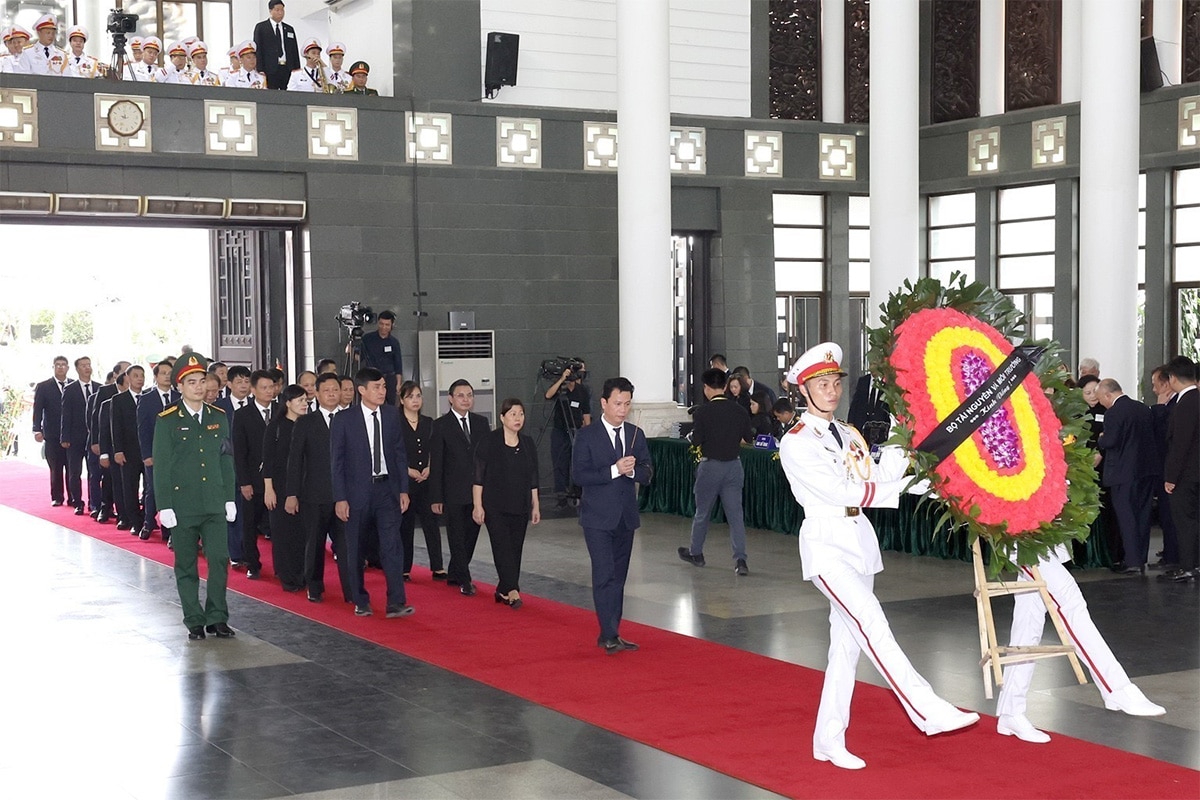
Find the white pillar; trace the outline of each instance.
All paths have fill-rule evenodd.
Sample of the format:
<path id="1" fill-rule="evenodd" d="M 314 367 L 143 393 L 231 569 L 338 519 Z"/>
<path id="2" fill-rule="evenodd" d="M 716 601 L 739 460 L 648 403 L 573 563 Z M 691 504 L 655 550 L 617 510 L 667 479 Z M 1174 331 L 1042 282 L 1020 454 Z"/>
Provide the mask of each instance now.
<path id="1" fill-rule="evenodd" d="M 1061 12 L 1060 95 L 1062 103 L 1080 102 L 1082 57 L 1081 48 L 1083 0 L 1061 0 Z"/>
<path id="2" fill-rule="evenodd" d="M 823 0 L 821 10 L 821 63 L 820 67 L 821 85 L 822 121 L 830 123 L 843 123 L 845 119 L 845 41 L 844 18 L 845 4 L 844 0 Z"/>
<path id="3" fill-rule="evenodd" d="M 1165 84 L 1177 85 L 1181 82 L 1182 66 L 1182 0 L 1153 0 L 1153 35 L 1157 47 L 1160 66 L 1164 74 Z"/>
<path id="4" fill-rule="evenodd" d="M 1128 0 L 1088 0 L 1082 7 L 1082 59 L 1080 125 L 1079 240 L 1079 356 L 1099 359 L 1103 377 L 1114 377 L 1132 397 L 1138 395 L 1136 294 L 1137 289 L 1139 125 L 1140 115 L 1139 74 L 1139 3 Z"/>
<path id="5" fill-rule="evenodd" d="M 618 155 L 619 308 L 619 357 L 621 374 L 634 383 L 636 404 L 673 402 L 673 308 L 669 152 L 669 25 L 667 0 L 616 0 Z"/>
<path id="6" fill-rule="evenodd" d="M 918 171 L 919 145 L 919 0 L 889 0 L 872 5 L 870 48 L 870 211 L 871 219 L 870 240 L 871 256 L 869 322 L 876 323 L 880 304 L 907 279 L 917 280 L 919 273 L 919 194 Z"/>
<path id="7" fill-rule="evenodd" d="M 1004 60 L 1005 4 L 1004 0 L 980 0 L 980 116 L 986 117 L 1003 113 L 1005 104 L 1004 98 L 1005 78 Z"/>

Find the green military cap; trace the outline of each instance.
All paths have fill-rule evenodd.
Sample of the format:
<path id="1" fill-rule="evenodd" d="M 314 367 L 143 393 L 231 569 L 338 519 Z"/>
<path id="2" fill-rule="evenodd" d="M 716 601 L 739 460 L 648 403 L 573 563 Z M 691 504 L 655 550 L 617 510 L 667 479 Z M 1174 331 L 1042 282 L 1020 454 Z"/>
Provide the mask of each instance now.
<path id="1" fill-rule="evenodd" d="M 353 63 L 348 71 L 352 75 L 360 72 L 369 74 L 369 65 L 364 61 L 360 60 Z"/>
<path id="2" fill-rule="evenodd" d="M 204 374 L 207 372 L 208 362 L 202 355 L 194 352 L 182 354 L 175 363 L 172 373 L 172 383 L 177 386 L 185 376 L 198 372 Z"/>

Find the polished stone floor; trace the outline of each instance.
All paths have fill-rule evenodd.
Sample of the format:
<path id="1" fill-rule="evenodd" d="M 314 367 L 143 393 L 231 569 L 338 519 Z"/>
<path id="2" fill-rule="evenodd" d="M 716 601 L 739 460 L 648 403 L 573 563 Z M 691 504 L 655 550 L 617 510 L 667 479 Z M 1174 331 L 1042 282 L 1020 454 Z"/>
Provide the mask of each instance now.
<path id="1" fill-rule="evenodd" d="M 118 798 L 610 798 L 738 798 L 771 796 L 754 786 L 242 596 L 230 594 L 236 640 L 187 643 L 170 569 L 44 521 L 0 507 L 0 526 L 22 546 L 0 564 L 0 601 L 10 610 L 2 672 L 6 747 L 0 748 L 0 795 L 5 797 Z M 1098 624 L 1134 681 L 1170 711 L 1163 718 L 1141 719 L 1104 711 L 1094 687 L 1076 685 L 1068 667 L 1057 659 L 1039 666 L 1029 704 L 1029 718 L 1045 729 L 1200 769 L 1200 591 L 1195 583 L 1176 585 L 1091 571 L 1076 574 Z M 795 538 L 767 532 L 750 532 L 750 577 L 734 576 L 724 526 L 712 527 L 703 570 L 678 561 L 674 549 L 687 541 L 688 520 L 647 514 L 637 540 L 627 591 L 626 618 L 813 667 L 824 666 L 828 608 L 822 596 L 801 580 Z M 980 677 L 970 565 L 888 553 L 876 587 L 900 644 L 938 692 L 961 707 L 992 713 Z M 574 519 L 549 519 L 530 531 L 522 589 L 562 602 L 590 608 L 589 565 Z M 485 536 L 476 557 L 480 580 L 494 580 Z M 998 624 L 1006 631 L 1011 604 L 997 603 Z M 882 683 L 864 659 L 860 680 Z"/>

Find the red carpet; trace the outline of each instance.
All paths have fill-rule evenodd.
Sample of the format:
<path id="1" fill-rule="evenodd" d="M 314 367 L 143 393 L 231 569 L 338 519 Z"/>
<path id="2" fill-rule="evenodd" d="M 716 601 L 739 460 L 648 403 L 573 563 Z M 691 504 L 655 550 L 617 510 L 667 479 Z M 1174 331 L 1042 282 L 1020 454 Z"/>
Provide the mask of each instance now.
<path id="1" fill-rule="evenodd" d="M 1049 745 L 1034 746 L 996 735 L 994 718 L 986 717 L 971 730 L 928 739 L 913 727 L 889 691 L 868 684 L 857 687 L 848 748 L 868 761 L 867 770 L 848 772 L 811 760 L 811 739 L 822 672 L 627 621 L 621 633 L 642 645 L 642 652 L 607 656 L 595 645 L 596 625 L 592 612 L 531 596 L 517 613 L 491 601 L 492 588 L 481 585 L 478 597 L 465 599 L 417 570 L 407 592 L 417 614 L 397 621 L 383 618 L 383 577 L 373 569 L 367 574 L 377 616 L 357 619 L 342 602 L 308 603 L 303 594 L 286 594 L 269 578 L 256 582 L 232 575 L 230 588 L 249 596 L 770 790 L 791 797 L 888 798 L 1155 798 L 1200 796 L 1200 772 L 1056 734 Z M 167 565 L 173 557 L 156 535 L 149 543 L 48 504 L 44 470 L 13 462 L 0 463 L 1 503 Z M 337 578 L 330 564 L 327 598 L 336 596 Z"/>

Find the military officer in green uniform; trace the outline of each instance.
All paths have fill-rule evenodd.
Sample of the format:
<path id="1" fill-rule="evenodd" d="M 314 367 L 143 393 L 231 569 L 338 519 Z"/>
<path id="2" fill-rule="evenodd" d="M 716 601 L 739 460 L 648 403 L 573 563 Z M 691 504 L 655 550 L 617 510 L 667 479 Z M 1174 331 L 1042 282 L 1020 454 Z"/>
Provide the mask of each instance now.
<path id="1" fill-rule="evenodd" d="M 235 636 L 228 624 L 226 592 L 229 565 L 226 522 L 236 519 L 234 467 L 228 419 L 222 409 L 205 403 L 207 360 L 196 353 L 186 353 L 174 364 L 172 379 L 183 399 L 157 415 L 153 445 L 155 495 L 158 499 L 160 524 L 172 529 L 175 558 L 175 575 L 189 640 L 203 640 L 208 632 L 222 639 Z M 198 543 L 202 544 L 209 565 L 206 603 L 202 606 L 199 600 Z"/>
<path id="2" fill-rule="evenodd" d="M 378 95 L 377 90 L 367 87 L 367 82 L 370 68 L 366 61 L 355 61 L 350 68 L 351 82 L 351 86 L 344 92 L 347 93 L 374 96 Z"/>

